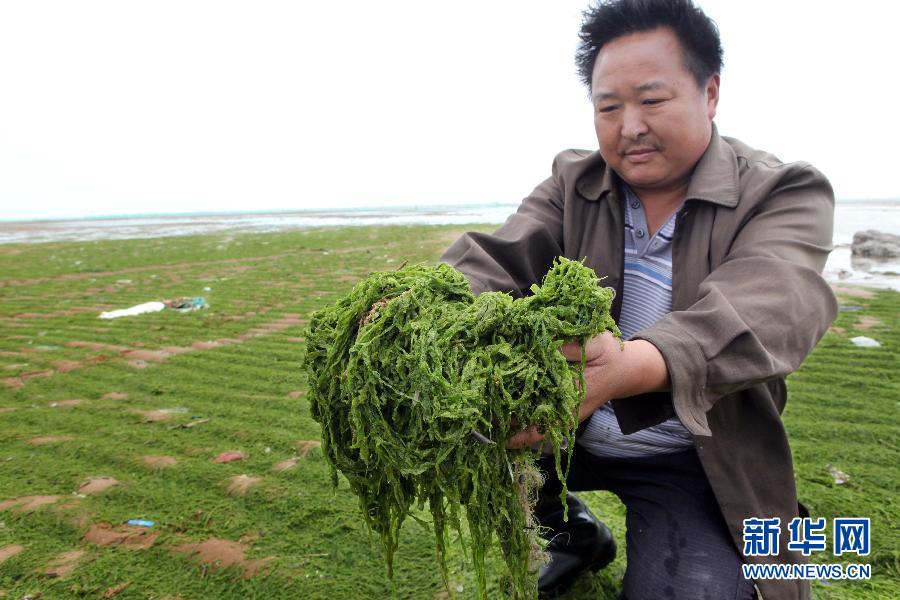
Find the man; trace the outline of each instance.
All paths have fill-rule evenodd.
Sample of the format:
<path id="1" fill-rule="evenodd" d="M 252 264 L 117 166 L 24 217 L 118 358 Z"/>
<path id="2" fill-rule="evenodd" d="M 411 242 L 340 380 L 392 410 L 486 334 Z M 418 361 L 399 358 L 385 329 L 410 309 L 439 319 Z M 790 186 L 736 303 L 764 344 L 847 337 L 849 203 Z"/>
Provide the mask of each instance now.
<path id="1" fill-rule="evenodd" d="M 555 255 L 585 260 L 617 293 L 612 313 L 623 332 L 624 349 L 608 333 L 589 342 L 585 398 L 568 484 L 570 490 L 606 489 L 616 493 L 625 505 L 627 567 L 623 583 L 623 598 L 754 598 L 754 582 L 742 577 L 742 562 L 799 563 L 804 556 L 789 550 L 785 533 L 770 556 L 743 556 L 743 519 L 780 517 L 783 528 L 799 513 L 790 450 L 780 416 L 786 400 L 785 377 L 799 366 L 837 314 L 834 296 L 820 274 L 832 245 L 833 193 L 827 179 L 806 163 L 784 164 L 773 156 L 719 135 L 713 123 L 718 100 L 722 54 L 717 28 L 690 0 L 607 0 L 585 13 L 577 62 L 591 93 L 599 151 L 564 151 L 556 157 L 552 172 L 494 234 L 465 233 L 441 258 L 467 275 L 475 293 L 498 289 L 520 297 L 547 272 Z M 604 567 L 616 554 L 611 534 L 572 493 L 568 496 L 569 520 L 564 522 L 554 470 L 546 467 L 547 478 L 536 513 L 548 529 L 550 563 L 541 569 L 539 587 L 544 596 L 565 590 L 580 573 Z M 760 580 L 755 585 L 765 599 L 809 598 L 808 582 Z M 509 441 L 511 446 L 539 443 L 541 432 L 525 430 Z M 561 349 L 568 359 L 580 359 L 578 348 L 570 342 Z"/>

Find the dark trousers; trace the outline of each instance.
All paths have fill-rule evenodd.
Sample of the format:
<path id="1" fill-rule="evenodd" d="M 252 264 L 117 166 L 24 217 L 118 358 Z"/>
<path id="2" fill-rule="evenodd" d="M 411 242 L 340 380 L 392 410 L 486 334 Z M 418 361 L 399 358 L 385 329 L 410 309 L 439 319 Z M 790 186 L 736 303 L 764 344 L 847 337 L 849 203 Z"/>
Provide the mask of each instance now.
<path id="1" fill-rule="evenodd" d="M 694 449 L 677 453 L 637 458 L 599 458 L 576 444 L 567 483 L 570 491 L 606 490 L 615 493 L 626 507 L 626 569 L 621 597 L 628 600 L 683 599 L 742 600 L 756 598 L 753 582 L 743 578 L 742 559 L 734 545 L 705 474 Z M 556 475 L 552 456 L 547 455 L 538 462 L 546 478 L 538 503 L 537 516 L 561 509 L 560 499 L 561 483 Z"/>

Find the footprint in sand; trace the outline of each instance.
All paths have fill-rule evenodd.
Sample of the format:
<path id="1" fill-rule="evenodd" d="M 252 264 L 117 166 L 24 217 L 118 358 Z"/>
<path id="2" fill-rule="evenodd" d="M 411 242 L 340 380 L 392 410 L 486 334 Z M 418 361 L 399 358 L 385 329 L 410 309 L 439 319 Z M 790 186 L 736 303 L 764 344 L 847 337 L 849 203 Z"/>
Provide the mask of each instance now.
<path id="1" fill-rule="evenodd" d="M 47 405 L 52 408 L 65 407 L 73 407 L 81 405 L 85 403 L 85 401 L 81 399 L 69 399 L 71 400 L 66 400 L 51 402 Z"/>
<path id="2" fill-rule="evenodd" d="M 24 550 L 24 546 L 17 544 L 14 544 L 3 547 L 0 547 L 0 565 L 8 559 L 18 554 Z"/>
<path id="3" fill-rule="evenodd" d="M 270 470 L 275 473 L 280 473 L 288 470 L 296 466 L 301 459 L 305 458 L 312 450 L 321 446 L 321 442 L 314 440 L 301 440 L 297 442 L 298 455 L 291 458 L 280 461 L 272 465 Z"/>
<path id="4" fill-rule="evenodd" d="M 43 506 L 54 503 L 61 499 L 61 496 L 49 495 L 43 496 L 28 496 L 10 499 L 0 502 L 0 511 L 12 509 L 18 512 L 25 513 L 32 512 Z"/>
<path id="5" fill-rule="evenodd" d="M 227 492 L 232 495 L 242 497 L 246 495 L 250 488 L 259 483 L 262 479 L 262 477 L 256 476 L 249 476 L 244 474 L 233 477 L 229 479 L 229 484 L 227 487 Z"/>
<path id="6" fill-rule="evenodd" d="M 271 467 L 271 471 L 275 473 L 280 473 L 288 470 L 296 466 L 299 462 L 299 458 L 294 457 L 287 459 L 283 460 L 276 463 Z"/>
<path id="7" fill-rule="evenodd" d="M 146 466 L 157 469 L 167 468 L 177 464 L 177 460 L 170 456 L 145 456 L 141 459 Z"/>
<path id="8" fill-rule="evenodd" d="M 127 525 L 116 527 L 106 523 L 91 524 L 90 529 L 86 532 L 83 538 L 85 542 L 100 546 L 122 546 L 133 550 L 146 549 L 154 545 L 159 533 L 150 531 L 145 528 Z"/>
<path id="9" fill-rule="evenodd" d="M 171 413 L 159 410 L 144 411 L 142 410 L 134 410 L 133 412 L 143 417 L 142 423 L 154 423 L 166 421 L 172 417 Z"/>
<path id="10" fill-rule="evenodd" d="M 305 458 L 313 449 L 320 448 L 321 442 L 317 440 L 302 440 L 297 442 L 298 452 L 299 458 Z"/>
<path id="11" fill-rule="evenodd" d="M 270 562 L 274 557 L 251 560 L 244 558 L 249 548 L 246 544 L 224 539 L 212 538 L 203 542 L 182 544 L 169 550 L 171 554 L 187 554 L 191 560 L 217 568 L 223 568 L 231 566 L 238 566 L 243 568 L 243 574 L 244 578 L 252 577 Z"/>
<path id="12" fill-rule="evenodd" d="M 73 440 L 73 436 L 64 435 L 60 436 L 54 436 L 51 435 L 47 436 L 39 436 L 26 440 L 26 443 L 37 446 L 44 445 L 66 442 Z"/>
<path id="13" fill-rule="evenodd" d="M 93 477 L 89 479 L 78 488 L 78 493 L 88 495 L 96 494 L 102 492 L 111 487 L 119 484 L 119 482 L 111 477 L 102 476 L 98 477 Z"/>
<path id="14" fill-rule="evenodd" d="M 882 325 L 882 321 L 876 317 L 867 315 L 863 316 L 854 324 L 853 328 L 857 330 L 866 330 Z"/>
<path id="15" fill-rule="evenodd" d="M 42 571 L 45 576 L 56 578 L 62 578 L 66 577 L 72 573 L 81 559 L 87 553 L 82 550 L 73 550 L 59 555 Z"/>

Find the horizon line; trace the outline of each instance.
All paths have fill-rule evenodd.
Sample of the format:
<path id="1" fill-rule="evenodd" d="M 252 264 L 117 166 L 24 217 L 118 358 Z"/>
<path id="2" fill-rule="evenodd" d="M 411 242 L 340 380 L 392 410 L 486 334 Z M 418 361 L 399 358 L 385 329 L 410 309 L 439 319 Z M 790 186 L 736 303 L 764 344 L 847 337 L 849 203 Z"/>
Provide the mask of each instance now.
<path id="1" fill-rule="evenodd" d="M 79 216 L 25 217 L 26 218 L 0 216 L 0 223 L 19 223 L 100 220 L 132 219 L 162 217 L 192 217 L 237 216 L 291 214 L 339 214 L 349 212 L 372 212 L 387 211 L 420 212 L 439 211 L 444 208 L 474 208 L 489 207 L 518 206 L 520 202 L 494 202 L 388 205 L 358 207 L 273 209 L 196 211 L 184 212 L 163 212 L 117 213 L 97 215 Z"/>
<path id="2" fill-rule="evenodd" d="M 471 208 L 517 206 L 522 202 L 497 201 L 493 202 L 423 204 L 365 206 L 330 208 L 299 208 L 285 209 L 227 210 L 172 212 L 119 213 L 81 216 L 15 217 L 0 216 L 0 223 L 21 223 L 110 220 L 151 218 L 237 216 L 291 214 L 305 213 L 310 214 L 337 214 L 349 212 L 377 212 L 386 210 L 404 212 L 425 212 L 439 210 L 443 208 Z M 873 198 L 861 197 L 836 199 L 836 203 L 871 202 L 900 202 L 900 196 L 894 197 Z"/>

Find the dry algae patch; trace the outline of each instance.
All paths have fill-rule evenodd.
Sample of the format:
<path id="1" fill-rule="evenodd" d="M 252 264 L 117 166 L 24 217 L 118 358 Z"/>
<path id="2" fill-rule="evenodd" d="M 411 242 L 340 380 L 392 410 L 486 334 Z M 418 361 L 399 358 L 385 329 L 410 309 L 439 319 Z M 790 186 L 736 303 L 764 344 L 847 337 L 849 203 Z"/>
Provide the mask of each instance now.
<path id="1" fill-rule="evenodd" d="M 322 425 L 322 449 L 332 466 L 335 486 L 340 470 L 359 499 L 365 521 L 378 533 L 384 546 L 389 576 L 402 522 L 416 509 L 429 508 L 445 586 L 448 580 L 445 559 L 449 530 L 454 529 L 471 552 L 481 597 L 486 596 L 485 554 L 496 539 L 510 573 L 514 597 L 535 597 L 537 580 L 529 567 L 534 545 L 531 509 L 540 480 L 532 450 L 507 450 L 504 443 L 513 433 L 532 424 L 545 433 L 558 458 L 560 444 L 574 443 L 578 406 L 583 398 L 583 362 L 572 367 L 557 350 L 566 338 L 584 340 L 606 330 L 619 333 L 609 313 L 614 292 L 600 287 L 596 273 L 579 262 L 559 258 L 531 296 L 516 300 L 506 293 L 488 292 L 474 297 L 465 276 L 448 265 L 410 267 L 370 275 L 336 303 L 311 315 L 304 366 L 309 376 L 311 416 Z M 556 468 L 564 481 L 567 468 L 557 460 Z M 463 534 L 462 517 L 468 523 L 468 537 Z"/>

